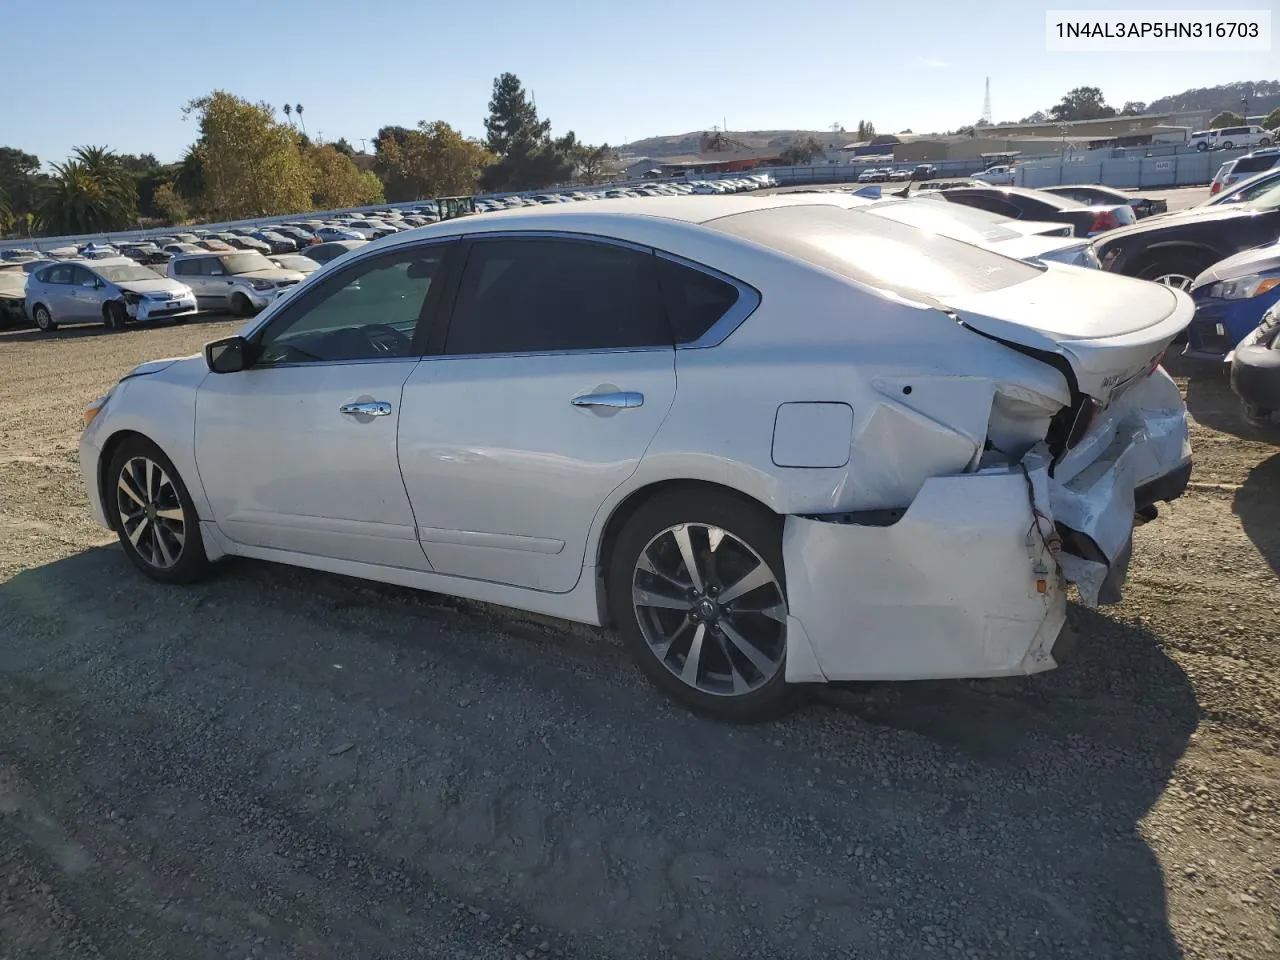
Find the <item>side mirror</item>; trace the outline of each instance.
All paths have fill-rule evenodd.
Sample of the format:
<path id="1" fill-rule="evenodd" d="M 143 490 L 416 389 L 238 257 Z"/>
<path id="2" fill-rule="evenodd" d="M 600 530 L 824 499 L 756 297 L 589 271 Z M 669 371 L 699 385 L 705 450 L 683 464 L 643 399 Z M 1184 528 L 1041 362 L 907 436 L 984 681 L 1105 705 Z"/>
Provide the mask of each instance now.
<path id="1" fill-rule="evenodd" d="M 247 368 L 251 362 L 251 343 L 239 335 L 207 343 L 204 349 L 206 364 L 212 373 L 225 373 L 238 372 Z"/>

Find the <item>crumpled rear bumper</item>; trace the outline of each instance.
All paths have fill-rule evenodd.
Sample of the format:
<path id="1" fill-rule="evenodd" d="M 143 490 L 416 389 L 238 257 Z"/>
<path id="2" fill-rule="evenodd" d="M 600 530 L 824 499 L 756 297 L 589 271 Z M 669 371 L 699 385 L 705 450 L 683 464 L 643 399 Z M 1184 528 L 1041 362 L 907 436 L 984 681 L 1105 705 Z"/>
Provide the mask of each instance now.
<path id="1" fill-rule="evenodd" d="M 1087 606 L 1116 601 L 1129 565 L 1137 490 L 1146 488 L 1177 496 L 1185 486 L 1190 460 L 1184 405 L 1174 383 L 1160 370 L 1106 411 L 1082 443 L 1050 469 L 1050 455 L 1040 444 L 1018 464 L 928 479 L 907 509 L 816 517 L 788 516 L 784 524 L 783 550 L 789 602 L 787 680 L 795 682 L 986 677 L 1027 674 L 1053 668 L 1052 647 L 1065 621 L 1066 583 L 1076 584 Z"/>

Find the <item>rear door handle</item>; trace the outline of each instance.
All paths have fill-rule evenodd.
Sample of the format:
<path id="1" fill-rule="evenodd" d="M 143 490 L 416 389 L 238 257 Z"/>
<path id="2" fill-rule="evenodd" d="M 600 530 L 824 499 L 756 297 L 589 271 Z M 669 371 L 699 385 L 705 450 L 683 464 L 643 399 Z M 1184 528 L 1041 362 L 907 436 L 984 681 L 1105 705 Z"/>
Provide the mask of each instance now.
<path id="1" fill-rule="evenodd" d="M 633 408 L 642 406 L 644 401 L 643 394 L 629 391 L 621 391 L 607 393 L 587 394 L 574 397 L 570 401 L 572 405 L 580 407 L 596 407 Z"/>
<path id="2" fill-rule="evenodd" d="M 367 402 L 352 402 L 342 404 L 339 409 L 340 413 L 347 416 L 367 416 L 374 417 L 387 416 L 392 413 L 392 407 L 390 403 L 379 401 L 369 401 Z"/>

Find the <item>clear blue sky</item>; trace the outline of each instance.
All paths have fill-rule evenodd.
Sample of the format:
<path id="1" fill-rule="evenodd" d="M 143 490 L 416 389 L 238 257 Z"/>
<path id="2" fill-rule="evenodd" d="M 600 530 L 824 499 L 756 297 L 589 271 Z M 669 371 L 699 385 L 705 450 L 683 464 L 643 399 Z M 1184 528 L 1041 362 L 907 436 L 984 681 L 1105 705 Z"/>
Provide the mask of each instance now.
<path id="1" fill-rule="evenodd" d="M 3 0 L 5 94 L 0 99 L 0 143 L 34 152 L 46 162 L 63 159 L 75 145 L 94 144 L 175 161 L 195 136 L 194 121 L 183 119 L 182 104 L 216 88 L 277 105 L 303 102 L 307 131 L 358 143 L 384 125 L 440 119 L 479 137 L 494 76 L 507 70 L 518 74 L 557 134 L 572 129 L 585 141 L 610 143 L 709 128 L 727 121 L 729 129 L 814 128 L 870 120 L 882 131 L 948 129 L 980 117 L 984 76 L 991 76 L 994 120 L 1014 120 L 1052 105 L 1074 85 L 1098 85 L 1113 105 L 1231 81 L 1274 79 L 1280 74 L 1280 43 L 1270 53 L 1045 53 L 1044 8 L 1018 0 L 917 0 L 899 5 L 852 0 L 693 0 L 481 0 L 337 0 L 192 2 L 180 0 Z M 1274 8 L 1275 0 L 1171 2 L 1165 8 Z M 1125 7 L 1153 6 L 1132 0 Z"/>

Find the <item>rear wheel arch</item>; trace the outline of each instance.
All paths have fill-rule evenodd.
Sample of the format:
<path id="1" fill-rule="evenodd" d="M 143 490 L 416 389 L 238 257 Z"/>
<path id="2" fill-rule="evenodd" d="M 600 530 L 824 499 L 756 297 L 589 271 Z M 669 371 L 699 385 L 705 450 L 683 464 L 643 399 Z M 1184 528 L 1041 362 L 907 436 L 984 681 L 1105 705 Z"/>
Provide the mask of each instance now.
<path id="1" fill-rule="evenodd" d="M 717 494 L 740 501 L 775 517 L 781 525 L 783 517 L 760 499 L 739 489 L 715 482 L 691 479 L 670 479 L 650 483 L 631 492 L 613 508 L 602 529 L 595 551 L 597 586 L 597 601 L 602 623 L 608 625 L 611 619 L 607 586 L 609 568 L 619 535 L 629 521 L 644 505 L 657 497 L 680 491 L 692 491 Z"/>

